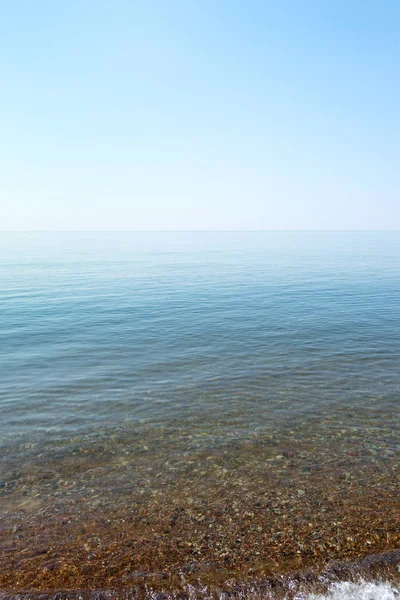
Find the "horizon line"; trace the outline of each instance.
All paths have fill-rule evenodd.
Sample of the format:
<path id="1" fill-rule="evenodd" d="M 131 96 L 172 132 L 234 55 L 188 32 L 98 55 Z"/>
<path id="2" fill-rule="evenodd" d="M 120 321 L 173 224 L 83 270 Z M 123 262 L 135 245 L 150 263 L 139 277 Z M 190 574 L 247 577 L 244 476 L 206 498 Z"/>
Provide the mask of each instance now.
<path id="1" fill-rule="evenodd" d="M 4 229 L 0 229 L 0 233 L 400 233 L 400 229 Z"/>

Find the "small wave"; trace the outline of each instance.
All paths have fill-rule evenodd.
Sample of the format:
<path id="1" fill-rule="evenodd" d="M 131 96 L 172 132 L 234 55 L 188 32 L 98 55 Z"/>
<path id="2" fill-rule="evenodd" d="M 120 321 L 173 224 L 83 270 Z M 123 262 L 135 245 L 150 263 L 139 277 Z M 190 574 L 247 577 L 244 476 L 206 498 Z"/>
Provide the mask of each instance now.
<path id="1" fill-rule="evenodd" d="M 332 583 L 327 592 L 322 594 L 311 594 L 304 596 L 298 596 L 296 600 L 400 600 L 400 588 L 397 588 L 387 582 L 370 582 L 362 581 L 358 583 L 347 581 Z"/>
<path id="2" fill-rule="evenodd" d="M 50 593 L 33 592 L 29 593 L 0 593 L 0 600 L 142 600 L 175 600 L 183 598 L 187 600 L 325 600 L 400 600 L 400 588 L 386 581 L 360 581 L 356 583 L 351 581 L 344 581 L 331 584 L 324 593 L 314 593 L 310 591 L 305 591 L 294 593 L 282 593 L 251 588 L 234 594 L 218 593 L 213 593 L 204 588 L 200 591 L 189 586 L 185 593 L 162 593 L 149 590 L 144 594 L 138 594 L 133 590 L 69 591 Z"/>
<path id="3" fill-rule="evenodd" d="M 0 591 L 0 600 L 400 600 L 400 549 L 377 555 L 371 555 L 352 562 L 331 562 L 322 571 L 312 570 L 292 574 L 288 576 L 277 576 L 245 582 L 231 580 L 221 587 L 210 585 L 203 585 L 199 582 L 194 585 L 183 581 L 180 589 L 153 588 L 151 583 L 142 582 L 125 589 L 83 589 L 52 591 L 39 590 L 23 591 Z"/>

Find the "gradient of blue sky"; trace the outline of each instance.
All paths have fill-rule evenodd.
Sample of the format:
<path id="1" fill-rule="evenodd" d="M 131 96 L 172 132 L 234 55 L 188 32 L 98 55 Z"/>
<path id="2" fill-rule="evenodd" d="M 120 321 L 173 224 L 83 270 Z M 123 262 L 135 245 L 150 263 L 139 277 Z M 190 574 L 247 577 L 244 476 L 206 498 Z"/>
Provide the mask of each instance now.
<path id="1" fill-rule="evenodd" d="M 0 6 L 0 67 L 2 87 L 0 98 L 0 229 L 400 229 L 400 4 L 399 0 L 87 0 L 17 0 Z"/>

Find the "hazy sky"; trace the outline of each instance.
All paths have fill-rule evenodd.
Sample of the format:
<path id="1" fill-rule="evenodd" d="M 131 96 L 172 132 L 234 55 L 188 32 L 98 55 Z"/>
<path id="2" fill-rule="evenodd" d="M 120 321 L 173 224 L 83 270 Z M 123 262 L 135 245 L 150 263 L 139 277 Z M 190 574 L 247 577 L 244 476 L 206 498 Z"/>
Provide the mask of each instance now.
<path id="1" fill-rule="evenodd" d="M 396 0 L 16 0 L 0 4 L 0 134 L 0 229 L 400 229 L 400 1 Z"/>

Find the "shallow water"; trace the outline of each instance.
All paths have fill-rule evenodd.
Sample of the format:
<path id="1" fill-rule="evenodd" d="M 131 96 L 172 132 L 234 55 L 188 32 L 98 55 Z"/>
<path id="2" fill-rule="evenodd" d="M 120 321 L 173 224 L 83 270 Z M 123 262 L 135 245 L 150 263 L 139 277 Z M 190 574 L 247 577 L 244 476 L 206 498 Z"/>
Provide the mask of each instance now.
<path id="1" fill-rule="evenodd" d="M 400 267 L 400 233 L 0 233 L 0 499 L 7 515 L 19 510 L 35 513 L 45 506 L 63 510 L 67 500 L 96 508 L 127 507 L 129 493 L 152 499 L 169 494 L 171 507 L 179 498 L 190 507 L 196 501 L 216 505 L 216 484 L 224 490 L 223 502 L 234 506 L 262 491 L 275 490 L 287 507 L 300 505 L 302 498 L 317 502 L 312 490 L 321 490 L 335 507 L 337 521 L 341 524 L 339 502 L 350 503 L 350 495 L 377 494 L 386 481 L 394 485 L 399 463 Z M 376 540 L 363 539 L 366 551 L 383 548 L 384 530 L 377 530 Z M 387 488 L 382 502 L 392 502 L 393 488 Z M 283 506 L 271 505 L 278 515 Z M 311 508 L 304 519 L 311 520 Z"/>

